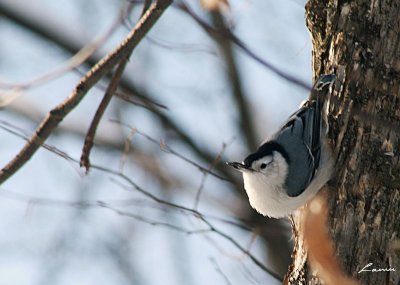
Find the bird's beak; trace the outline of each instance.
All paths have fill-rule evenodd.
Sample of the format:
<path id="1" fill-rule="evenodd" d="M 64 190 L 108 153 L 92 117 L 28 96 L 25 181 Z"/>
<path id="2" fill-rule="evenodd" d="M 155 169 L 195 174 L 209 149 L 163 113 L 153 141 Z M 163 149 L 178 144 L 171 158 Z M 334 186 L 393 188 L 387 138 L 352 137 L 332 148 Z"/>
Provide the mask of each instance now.
<path id="1" fill-rule="evenodd" d="M 238 162 L 227 162 L 227 166 L 228 165 L 242 172 L 249 171 L 251 171 L 251 168 L 242 163 Z"/>

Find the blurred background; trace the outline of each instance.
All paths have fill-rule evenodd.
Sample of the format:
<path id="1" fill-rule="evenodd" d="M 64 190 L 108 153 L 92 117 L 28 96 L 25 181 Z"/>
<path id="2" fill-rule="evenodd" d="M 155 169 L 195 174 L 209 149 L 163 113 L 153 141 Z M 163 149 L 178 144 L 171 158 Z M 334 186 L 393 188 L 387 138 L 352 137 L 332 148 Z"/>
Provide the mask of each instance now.
<path id="1" fill-rule="evenodd" d="M 119 88 L 103 116 L 96 135 L 94 148 L 90 156 L 92 167 L 87 176 L 79 162 L 86 133 L 109 82 L 107 77 L 93 88 L 75 110 L 70 113 L 46 142 L 47 149 L 42 147 L 27 164 L 0 187 L 0 284 L 281 284 L 270 272 L 283 277 L 290 261 L 291 245 L 290 223 L 286 220 L 266 219 L 251 209 L 242 185 L 241 175 L 225 166 L 225 161 L 240 161 L 278 128 L 308 95 L 306 90 L 278 76 L 226 38 L 210 34 L 203 24 L 218 28 L 228 28 L 255 54 L 284 72 L 311 85 L 311 42 L 305 25 L 304 12 L 305 0 L 229 0 L 229 6 L 219 12 L 207 10 L 196 0 L 174 2 L 133 52 Z M 49 111 L 67 98 L 81 78 L 93 64 L 119 44 L 139 19 L 143 8 L 143 1 L 109 0 L 0 0 L 0 120 L 0 160 L 2 168 L 16 155 Z M 82 64 L 75 66 L 67 61 L 86 45 L 95 42 L 97 50 Z"/>

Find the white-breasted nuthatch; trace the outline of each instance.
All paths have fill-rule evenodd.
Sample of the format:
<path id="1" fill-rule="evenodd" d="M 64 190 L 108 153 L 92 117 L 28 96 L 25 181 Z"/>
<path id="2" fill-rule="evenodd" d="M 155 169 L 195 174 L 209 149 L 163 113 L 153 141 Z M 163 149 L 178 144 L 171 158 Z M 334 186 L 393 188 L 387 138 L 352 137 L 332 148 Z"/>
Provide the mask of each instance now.
<path id="1" fill-rule="evenodd" d="M 328 97 L 335 78 L 334 74 L 321 75 L 315 83 L 308 99 L 289 119 L 277 133 L 269 140 L 265 142 L 253 153 L 247 156 L 242 163 L 236 162 L 229 162 L 228 164 L 243 173 L 244 186 L 250 201 L 251 206 L 260 213 L 266 216 L 278 218 L 286 216 L 303 205 L 313 197 L 332 176 L 334 165 L 331 148 L 326 137 L 328 129 L 327 119 Z"/>

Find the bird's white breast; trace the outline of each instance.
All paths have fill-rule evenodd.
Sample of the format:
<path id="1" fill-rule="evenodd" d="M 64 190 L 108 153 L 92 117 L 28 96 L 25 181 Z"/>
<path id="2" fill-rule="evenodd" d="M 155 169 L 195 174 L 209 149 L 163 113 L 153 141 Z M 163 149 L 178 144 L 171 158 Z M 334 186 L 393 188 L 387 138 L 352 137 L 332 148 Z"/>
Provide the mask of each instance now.
<path id="1" fill-rule="evenodd" d="M 248 196 L 250 204 L 255 210 L 261 214 L 266 216 L 278 218 L 283 217 L 290 213 L 290 211 L 293 207 L 288 204 L 288 198 L 291 199 L 285 193 L 285 191 L 282 186 L 285 185 L 281 181 L 273 180 L 265 180 L 264 177 L 261 177 L 262 174 L 253 174 L 243 173 L 244 187 Z"/>

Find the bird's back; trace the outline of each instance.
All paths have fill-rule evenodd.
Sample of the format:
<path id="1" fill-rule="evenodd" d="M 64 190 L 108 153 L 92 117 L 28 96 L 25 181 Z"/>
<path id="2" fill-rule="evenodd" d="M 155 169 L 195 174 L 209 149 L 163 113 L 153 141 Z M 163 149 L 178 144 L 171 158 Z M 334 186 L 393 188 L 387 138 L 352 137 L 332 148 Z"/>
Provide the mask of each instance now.
<path id="1" fill-rule="evenodd" d="M 307 101 L 298 111 L 291 116 L 287 122 L 275 136 L 274 140 L 281 145 L 286 150 L 288 158 L 292 158 L 289 164 L 288 176 L 286 183 L 288 195 L 292 197 L 297 196 L 305 190 L 313 178 L 319 166 L 321 151 L 320 145 L 321 123 L 321 106 L 320 102 L 314 101 L 311 102 Z"/>

